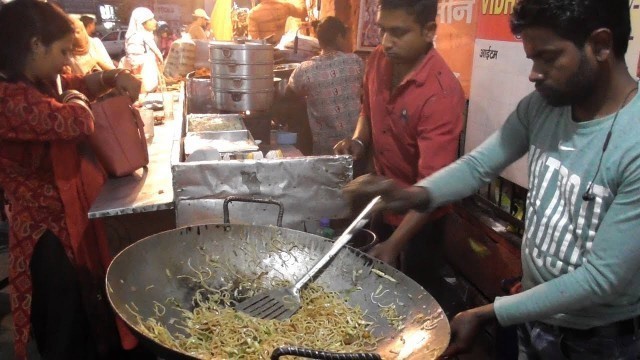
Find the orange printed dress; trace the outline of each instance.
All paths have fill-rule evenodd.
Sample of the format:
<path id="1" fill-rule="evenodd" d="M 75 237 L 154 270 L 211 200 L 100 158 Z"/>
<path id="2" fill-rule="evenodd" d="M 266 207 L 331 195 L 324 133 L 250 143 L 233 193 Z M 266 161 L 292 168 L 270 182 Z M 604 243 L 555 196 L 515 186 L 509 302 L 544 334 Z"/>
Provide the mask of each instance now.
<path id="1" fill-rule="evenodd" d="M 106 344 L 117 341 L 116 326 L 103 294 L 104 274 L 111 258 L 101 223 L 89 220 L 87 216 L 91 203 L 97 196 L 106 178 L 101 167 L 82 154 L 83 141 L 93 130 L 93 116 L 87 109 L 77 104 L 63 104 L 41 92 L 33 86 L 22 82 L 12 83 L 0 80 L 0 184 L 12 206 L 9 239 L 10 260 L 9 271 L 11 305 L 15 331 L 15 353 L 17 359 L 26 359 L 26 344 L 29 340 L 32 285 L 29 266 L 36 242 L 47 229 L 60 239 L 72 264 L 80 273 L 83 302 L 87 310 L 96 339 L 100 339 L 99 350 L 104 353 L 108 351 Z M 76 89 L 87 94 L 85 83 L 81 77 L 69 76 L 63 78 L 63 89 Z M 121 324 L 117 324 L 118 329 L 125 334 L 121 339 L 125 348 L 132 348 L 137 343 Z"/>

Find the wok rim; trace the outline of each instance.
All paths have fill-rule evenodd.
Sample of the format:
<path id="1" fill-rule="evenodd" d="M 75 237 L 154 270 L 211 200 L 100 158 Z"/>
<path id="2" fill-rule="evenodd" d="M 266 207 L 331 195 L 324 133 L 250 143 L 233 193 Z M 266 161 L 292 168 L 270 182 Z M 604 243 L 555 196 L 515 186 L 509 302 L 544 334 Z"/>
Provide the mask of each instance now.
<path id="1" fill-rule="evenodd" d="M 160 232 L 147 236 L 127 246 L 118 252 L 113 258 L 109 265 L 105 274 L 105 290 L 110 305 L 116 316 L 120 318 L 133 332 L 140 341 L 147 344 L 151 347 L 160 347 L 164 353 L 168 354 L 164 359 L 170 359 L 174 357 L 178 354 L 189 359 L 199 360 L 201 359 L 183 351 L 165 345 L 155 340 L 144 334 L 133 324 L 127 318 L 120 315 L 121 312 L 112 299 L 109 281 L 109 276 L 114 265 L 121 256 L 129 249 L 137 246 L 139 247 L 147 241 L 151 241 L 162 234 L 175 233 L 182 231 L 193 231 L 189 229 L 204 227 L 219 228 L 231 228 L 235 227 L 257 229 L 282 230 L 286 232 L 300 233 L 306 235 L 311 235 L 327 243 L 333 243 L 333 240 L 302 231 L 271 225 L 234 224 L 224 223 L 202 223 L 200 224 L 194 224 Z M 446 326 L 446 343 L 433 358 L 436 359 L 444 352 L 450 343 L 451 337 L 451 329 L 449 320 L 437 300 L 429 292 L 416 282 L 398 270 L 395 270 L 401 274 L 425 292 L 439 308 L 442 314 L 436 327 Z M 358 255 L 363 256 L 369 261 L 376 265 L 383 265 L 383 267 L 390 267 L 390 265 L 370 256 L 366 253 L 349 245 L 344 245 Z M 390 337 L 381 339 L 381 343 L 396 337 L 402 337 L 403 331 L 398 329 L 397 333 Z M 418 359 L 419 353 L 411 353 L 407 359 Z M 383 356 L 380 350 L 380 342 L 374 352 Z M 392 358 L 386 357 L 382 359 L 389 360 L 398 359 L 398 356 Z M 293 346 L 302 348 L 305 346 Z M 326 350 L 324 349 L 312 349 L 315 350 Z"/>

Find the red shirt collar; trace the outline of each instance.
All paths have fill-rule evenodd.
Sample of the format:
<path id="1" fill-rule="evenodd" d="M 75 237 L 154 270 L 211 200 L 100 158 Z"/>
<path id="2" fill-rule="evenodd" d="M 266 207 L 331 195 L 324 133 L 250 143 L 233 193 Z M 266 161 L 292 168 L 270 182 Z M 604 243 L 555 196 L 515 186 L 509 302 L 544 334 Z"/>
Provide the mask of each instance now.
<path id="1" fill-rule="evenodd" d="M 428 69 L 432 62 L 431 60 L 435 57 L 437 53 L 436 49 L 432 47 L 419 63 L 412 69 L 410 73 L 405 76 L 403 80 L 397 87 L 401 87 L 406 83 L 414 82 L 418 86 L 422 86 L 427 80 L 427 78 L 430 73 Z M 385 82 L 390 85 L 391 84 L 393 64 L 388 60 L 380 44 L 376 50 L 379 51 L 379 55 L 382 59 L 384 71 Z"/>

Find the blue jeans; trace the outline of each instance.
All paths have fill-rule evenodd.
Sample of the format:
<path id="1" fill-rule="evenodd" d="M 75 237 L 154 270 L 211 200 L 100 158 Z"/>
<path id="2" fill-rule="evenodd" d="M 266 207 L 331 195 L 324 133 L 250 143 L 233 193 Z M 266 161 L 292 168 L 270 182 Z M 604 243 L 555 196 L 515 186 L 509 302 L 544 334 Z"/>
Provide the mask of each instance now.
<path id="1" fill-rule="evenodd" d="M 530 322 L 518 326 L 519 360 L 564 360 L 569 359 L 592 360 L 636 360 L 640 354 L 640 337 L 638 333 L 615 337 L 598 335 L 588 337 L 576 336 L 571 333 L 564 333 L 559 328 L 539 322 Z"/>

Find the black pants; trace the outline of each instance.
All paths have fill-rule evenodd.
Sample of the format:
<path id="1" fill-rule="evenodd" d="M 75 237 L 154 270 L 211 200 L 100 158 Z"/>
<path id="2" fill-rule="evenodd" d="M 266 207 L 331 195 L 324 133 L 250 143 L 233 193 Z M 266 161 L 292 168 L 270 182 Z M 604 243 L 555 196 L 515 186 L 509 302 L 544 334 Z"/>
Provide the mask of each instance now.
<path id="1" fill-rule="evenodd" d="M 80 285 L 76 271 L 66 254 L 60 240 L 48 230 L 37 242 L 30 265 L 33 286 L 31 322 L 33 333 L 39 353 L 43 359 L 86 359 L 90 360 L 98 357 L 95 343 L 92 338 L 86 311 L 82 305 Z"/>

